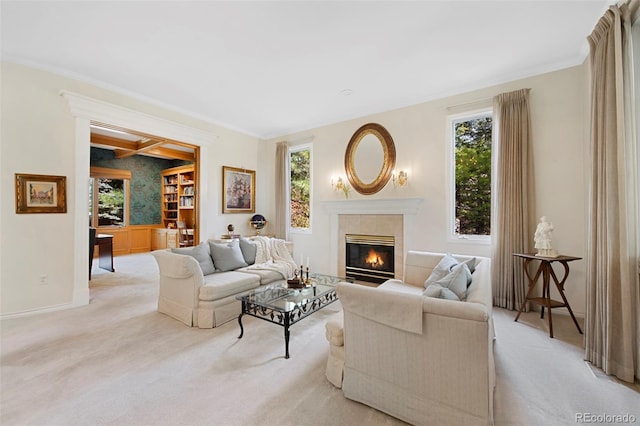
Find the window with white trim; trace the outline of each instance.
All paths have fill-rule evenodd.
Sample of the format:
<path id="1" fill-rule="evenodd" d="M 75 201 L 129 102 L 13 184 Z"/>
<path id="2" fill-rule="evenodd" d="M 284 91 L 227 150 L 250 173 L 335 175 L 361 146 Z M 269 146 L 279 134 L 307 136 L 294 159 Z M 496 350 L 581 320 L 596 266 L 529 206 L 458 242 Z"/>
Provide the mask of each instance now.
<path id="1" fill-rule="evenodd" d="M 97 227 L 123 227 L 128 226 L 129 220 L 129 187 L 131 176 L 131 172 L 127 170 L 113 169 L 98 167 L 91 167 L 90 171 L 89 190 L 89 220 L 90 226 Z"/>
<path id="2" fill-rule="evenodd" d="M 312 150 L 310 144 L 306 144 L 289 148 L 287 181 L 289 204 L 289 216 L 288 220 L 290 231 L 295 232 L 310 232 L 312 215 L 311 207 L 312 181 Z"/>
<path id="3" fill-rule="evenodd" d="M 471 239 L 485 241 L 490 241 L 491 208 L 492 142 L 492 110 L 488 109 L 449 117 L 449 125 L 451 161 L 450 190 L 451 194 L 449 222 L 452 237 L 459 239 Z"/>

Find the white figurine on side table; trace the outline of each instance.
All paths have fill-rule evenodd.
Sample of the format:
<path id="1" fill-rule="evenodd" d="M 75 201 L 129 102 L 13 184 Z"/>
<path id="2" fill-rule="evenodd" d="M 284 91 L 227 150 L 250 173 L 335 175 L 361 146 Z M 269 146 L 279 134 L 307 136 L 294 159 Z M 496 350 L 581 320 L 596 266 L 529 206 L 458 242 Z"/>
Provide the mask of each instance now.
<path id="1" fill-rule="evenodd" d="M 554 258 L 559 256 L 552 246 L 552 233 L 554 229 L 553 224 L 547 221 L 546 216 L 542 216 L 536 230 L 534 235 L 535 247 L 537 250 L 536 256 Z"/>

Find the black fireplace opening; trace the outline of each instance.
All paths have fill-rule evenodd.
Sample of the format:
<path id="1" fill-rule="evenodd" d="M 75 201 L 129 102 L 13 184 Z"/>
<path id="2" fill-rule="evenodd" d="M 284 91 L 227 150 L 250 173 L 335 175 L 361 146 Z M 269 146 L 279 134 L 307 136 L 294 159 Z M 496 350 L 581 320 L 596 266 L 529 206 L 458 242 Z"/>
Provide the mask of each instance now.
<path id="1" fill-rule="evenodd" d="M 356 280 L 369 282 L 379 284 L 395 277 L 395 238 L 392 236 L 382 236 L 351 234 L 346 234 L 346 276 Z"/>

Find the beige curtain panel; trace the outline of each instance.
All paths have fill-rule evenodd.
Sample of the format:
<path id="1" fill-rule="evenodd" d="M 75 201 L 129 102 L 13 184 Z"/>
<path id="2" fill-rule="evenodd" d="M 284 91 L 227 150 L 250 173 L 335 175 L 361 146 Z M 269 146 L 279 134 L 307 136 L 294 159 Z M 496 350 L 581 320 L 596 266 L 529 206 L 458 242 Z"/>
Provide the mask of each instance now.
<path id="1" fill-rule="evenodd" d="M 276 147 L 275 170 L 275 206 L 274 233 L 277 238 L 288 240 L 288 229 L 287 222 L 289 206 L 287 204 L 287 180 L 288 142 L 279 142 Z"/>
<path id="2" fill-rule="evenodd" d="M 533 194 L 531 132 L 529 97 L 530 88 L 498 95 L 494 99 L 494 149 L 495 161 L 494 198 L 491 229 L 492 237 L 492 265 L 494 305 L 512 310 L 519 309 L 525 299 L 527 287 L 521 259 L 514 258 L 512 253 L 528 253 L 531 249 L 530 241 L 535 228 L 535 220 L 533 212 Z"/>
<path id="3" fill-rule="evenodd" d="M 637 13 L 640 0 L 633 0 L 610 7 L 588 38 L 590 47 L 591 87 L 591 126 L 589 207 L 587 261 L 587 302 L 585 320 L 585 358 L 608 373 L 630 383 L 639 377 L 640 346 L 638 271 L 640 232 L 638 210 L 638 148 L 636 98 L 633 81 L 632 16 Z"/>

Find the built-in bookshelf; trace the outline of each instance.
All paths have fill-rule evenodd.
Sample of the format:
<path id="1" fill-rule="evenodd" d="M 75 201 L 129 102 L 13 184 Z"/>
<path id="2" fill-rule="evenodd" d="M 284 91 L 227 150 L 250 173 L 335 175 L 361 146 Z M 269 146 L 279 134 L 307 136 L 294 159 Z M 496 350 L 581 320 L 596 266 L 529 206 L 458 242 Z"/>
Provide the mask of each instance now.
<path id="1" fill-rule="evenodd" d="M 177 228 L 178 222 L 183 222 L 187 228 L 191 229 L 195 227 L 194 214 L 196 203 L 196 185 L 194 169 L 193 165 L 187 165 L 163 170 L 162 175 L 163 190 L 162 197 L 162 210 L 163 224 L 165 228 Z"/>

